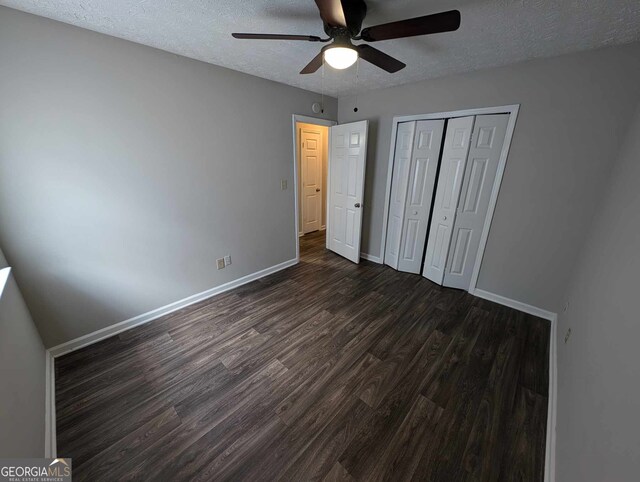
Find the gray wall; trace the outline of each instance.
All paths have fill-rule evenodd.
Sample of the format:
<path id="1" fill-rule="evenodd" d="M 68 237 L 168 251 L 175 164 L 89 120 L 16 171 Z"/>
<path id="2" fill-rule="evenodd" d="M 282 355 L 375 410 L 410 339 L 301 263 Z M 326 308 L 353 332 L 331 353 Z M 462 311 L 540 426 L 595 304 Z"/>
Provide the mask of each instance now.
<path id="1" fill-rule="evenodd" d="M 319 95 L 42 18 L 0 7 L 0 240 L 47 347 L 55 345 L 295 257 L 294 198 L 291 115 L 295 113 L 311 115 L 311 105 Z M 230 254 L 234 264 L 217 272 L 215 258 Z M 336 99 L 326 99 L 327 118 L 336 118 Z M 289 190 L 280 191 L 280 179 L 288 179 Z"/>
<path id="2" fill-rule="evenodd" d="M 44 457 L 45 425 L 45 349 L 11 273 L 8 281 L 0 297 L 0 386 L 2 390 L 0 397 L 0 458 L 21 457 Z M 0 269 L 5 267 L 3 254 L 0 250 Z"/>
<path id="3" fill-rule="evenodd" d="M 511 66 L 369 92 L 358 96 L 358 114 L 353 112 L 354 98 L 339 99 L 339 119 L 341 123 L 363 119 L 371 120 L 366 180 L 363 251 L 379 256 L 392 120 L 393 116 L 428 113 L 520 103 L 521 108 L 479 278 L 479 288 L 542 308 L 557 311 L 594 209 L 599 200 L 602 181 L 611 168 L 611 152 L 617 151 L 635 106 L 640 98 L 640 44 L 528 62 Z"/>
<path id="4" fill-rule="evenodd" d="M 568 311 L 560 315 L 558 329 L 558 386 L 557 481 L 636 481 L 640 472 L 640 439 L 638 435 L 638 408 L 640 404 L 640 352 L 637 347 L 640 336 L 640 316 L 638 310 L 638 293 L 640 269 L 640 188 L 640 108 L 631 125 L 604 195 L 599 198 L 592 228 L 589 232 L 566 296 L 569 303 Z M 564 345 L 564 336 L 569 327 L 573 330 L 568 342 Z M 617 156 L 613 153 L 608 158 L 611 163 Z"/>

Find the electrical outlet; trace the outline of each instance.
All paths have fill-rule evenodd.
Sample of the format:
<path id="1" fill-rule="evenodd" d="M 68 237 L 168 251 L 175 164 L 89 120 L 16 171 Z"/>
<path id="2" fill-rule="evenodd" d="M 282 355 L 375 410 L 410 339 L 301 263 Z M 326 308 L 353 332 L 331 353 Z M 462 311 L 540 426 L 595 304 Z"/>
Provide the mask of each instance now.
<path id="1" fill-rule="evenodd" d="M 281 182 L 281 190 L 283 190 L 283 191 L 287 189 L 287 181 L 286 179 L 282 179 Z"/>
<path id="2" fill-rule="evenodd" d="M 232 256 L 228 255 L 224 257 L 224 262 L 225 266 L 228 266 L 232 264 L 231 257 Z"/>
<path id="3" fill-rule="evenodd" d="M 216 260 L 217 264 L 217 269 L 219 270 L 225 268 L 225 262 L 224 258 L 220 258 Z"/>
<path id="4" fill-rule="evenodd" d="M 572 330 L 569 328 L 566 333 L 564 340 L 565 345 L 568 341 L 571 335 Z"/>

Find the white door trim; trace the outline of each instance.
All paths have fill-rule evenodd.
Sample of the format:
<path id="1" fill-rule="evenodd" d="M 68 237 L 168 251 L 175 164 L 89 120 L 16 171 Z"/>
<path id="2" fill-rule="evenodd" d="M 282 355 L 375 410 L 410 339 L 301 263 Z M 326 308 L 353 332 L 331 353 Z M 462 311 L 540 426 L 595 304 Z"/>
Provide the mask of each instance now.
<path id="1" fill-rule="evenodd" d="M 402 122 L 451 118 L 491 114 L 510 114 L 504 143 L 499 160 L 498 168 L 492 190 L 486 219 L 481 234 L 479 247 L 473 271 L 469 292 L 473 293 L 476 287 L 492 220 L 502 180 L 519 110 L 520 104 L 482 108 L 405 116 L 395 116 L 393 119 L 387 177 L 380 255 L 383 260 L 386 246 L 386 239 L 393 165 L 395 146 L 398 124 Z"/>
<path id="2" fill-rule="evenodd" d="M 293 169 L 294 203 L 295 208 L 294 210 L 295 222 L 294 239 L 296 250 L 295 260 L 299 263 L 300 255 L 299 241 L 300 233 L 299 219 L 300 213 L 300 208 L 298 200 L 299 193 L 298 180 L 299 173 L 297 167 L 298 151 L 296 131 L 296 125 L 298 122 L 325 126 L 329 127 L 337 125 L 337 121 L 318 118 L 296 114 L 292 114 L 292 132 L 293 136 L 292 140 L 293 148 Z M 331 140 L 329 135 L 328 144 L 328 149 L 330 149 L 330 144 Z"/>

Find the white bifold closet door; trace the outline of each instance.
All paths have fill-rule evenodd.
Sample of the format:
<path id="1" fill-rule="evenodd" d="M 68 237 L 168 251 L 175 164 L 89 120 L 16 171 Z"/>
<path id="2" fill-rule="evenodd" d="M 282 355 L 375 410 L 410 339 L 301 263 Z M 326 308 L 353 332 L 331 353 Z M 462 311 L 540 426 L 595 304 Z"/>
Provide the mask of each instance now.
<path id="1" fill-rule="evenodd" d="M 389 208 L 389 214 L 387 226 L 387 241 L 384 259 L 385 263 L 395 269 L 398 269 L 398 262 L 401 239 L 402 228 L 411 158 L 413 147 L 413 139 L 415 130 L 416 122 L 404 122 L 399 124 L 397 130 L 392 179 L 391 194 Z"/>
<path id="2" fill-rule="evenodd" d="M 444 119 L 403 123 L 399 125 L 397 133 L 387 238 L 388 242 L 386 252 L 385 263 L 401 271 L 420 274 L 421 269 L 429 218 L 433 196 L 444 129 Z"/>
<path id="3" fill-rule="evenodd" d="M 498 115 L 482 115 L 476 117 L 474 129 L 459 200 L 444 278 L 444 286 L 469 290 L 471 280 L 479 247 L 480 239 L 487 216 L 490 198 L 494 185 L 500 157 L 502 152 L 509 118 L 508 113 Z"/>
<path id="4" fill-rule="evenodd" d="M 429 231 L 425 261 L 423 271 L 423 276 L 439 284 L 443 284 L 448 253 L 452 235 L 458 201 L 462 185 L 475 117 L 468 117 L 449 119 L 443 150 L 431 224 Z"/>

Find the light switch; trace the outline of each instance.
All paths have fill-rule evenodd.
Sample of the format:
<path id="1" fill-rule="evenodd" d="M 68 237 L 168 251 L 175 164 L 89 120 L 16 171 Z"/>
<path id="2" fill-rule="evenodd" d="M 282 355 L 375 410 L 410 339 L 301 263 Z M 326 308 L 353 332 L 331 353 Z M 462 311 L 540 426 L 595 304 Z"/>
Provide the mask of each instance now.
<path id="1" fill-rule="evenodd" d="M 225 266 L 231 265 L 232 264 L 231 260 L 231 256 L 229 255 L 228 255 L 224 257 L 224 262 Z"/>
<path id="2" fill-rule="evenodd" d="M 224 268 L 225 266 L 225 262 L 224 258 L 220 258 L 216 260 L 217 264 L 217 269 L 219 270 Z"/>
<path id="3" fill-rule="evenodd" d="M 287 188 L 287 181 L 286 179 L 282 179 L 281 182 L 281 190 L 286 190 Z"/>

